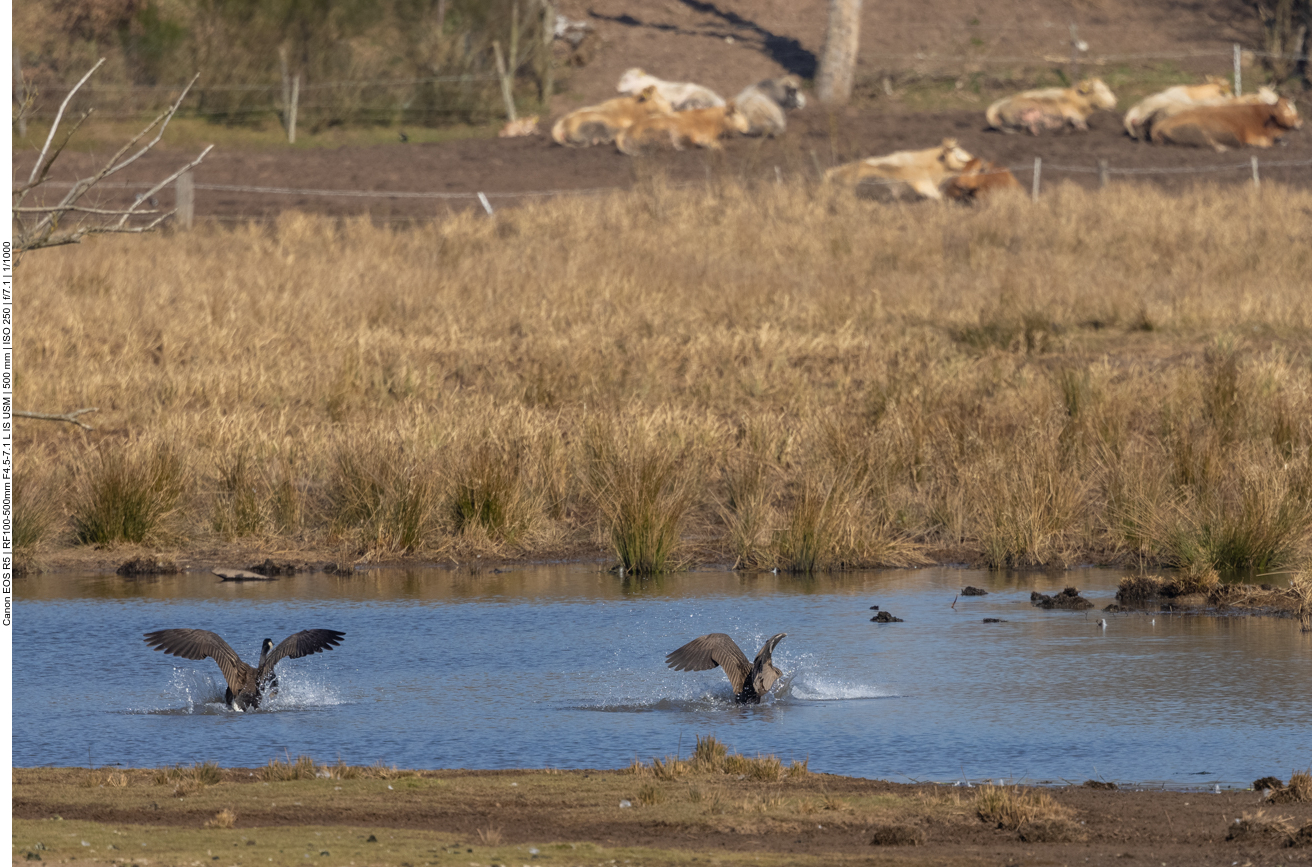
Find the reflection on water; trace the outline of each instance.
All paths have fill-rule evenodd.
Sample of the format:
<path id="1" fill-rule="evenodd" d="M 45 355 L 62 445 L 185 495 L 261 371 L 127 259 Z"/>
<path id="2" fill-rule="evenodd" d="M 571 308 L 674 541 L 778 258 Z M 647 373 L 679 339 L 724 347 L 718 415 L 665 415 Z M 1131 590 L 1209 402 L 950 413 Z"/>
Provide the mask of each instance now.
<path id="1" fill-rule="evenodd" d="M 577 565 L 476 574 L 446 570 L 375 571 L 348 575 L 298 575 L 273 582 L 225 583 L 208 574 L 126 580 L 112 576 L 42 576 L 20 582 L 14 634 L 14 762 L 19 766 L 118 763 L 140 767 L 213 760 L 225 765 L 257 765 L 286 754 L 416 767 L 614 767 L 690 749 L 698 734 L 714 733 L 737 751 L 809 759 L 812 770 L 893 779 L 999 778 L 1078 782 L 1091 777 L 1182 786 L 1238 785 L 1312 765 L 1312 637 L 1290 620 L 1038 611 L 1028 596 L 1074 584 L 1100 608 L 1111 600 L 1120 573 L 1087 570 L 1055 576 L 942 569 L 867 572 L 815 578 L 702 571 L 644 582 Z M 279 664 L 280 693 L 255 713 L 237 714 L 223 707 L 223 680 L 214 662 L 179 660 L 147 649 L 141 633 L 168 627 L 202 627 L 221 633 L 249 663 L 258 659 L 260 640 L 315 626 L 344 630 L 346 641 L 332 652 Z M 736 706 L 722 672 L 678 673 L 663 667 L 666 652 L 712 630 L 728 632 L 750 655 L 775 631 L 789 632 L 774 654 L 785 677 L 762 706 Z M 872 604 L 905 619 L 903 623 L 871 624 Z M 986 597 L 955 597 L 967 583 L 990 590 Z"/>

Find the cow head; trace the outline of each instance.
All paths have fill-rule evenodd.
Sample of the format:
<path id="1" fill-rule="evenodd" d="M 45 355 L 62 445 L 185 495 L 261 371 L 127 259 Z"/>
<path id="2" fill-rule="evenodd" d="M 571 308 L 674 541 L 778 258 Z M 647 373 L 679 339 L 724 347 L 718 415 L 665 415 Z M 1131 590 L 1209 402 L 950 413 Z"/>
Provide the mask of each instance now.
<path id="1" fill-rule="evenodd" d="M 1301 127 L 1301 121 L 1296 107 L 1293 102 L 1286 98 L 1282 98 L 1272 107 L 1272 117 L 1280 126 L 1290 129 L 1297 129 Z"/>
<path id="2" fill-rule="evenodd" d="M 742 134 L 747 134 L 751 127 L 750 121 L 746 115 L 739 111 L 734 102 L 730 101 L 726 105 L 724 109 L 724 117 L 723 121 L 725 129 L 731 129 Z"/>
<path id="3" fill-rule="evenodd" d="M 1092 105 L 1098 108 L 1110 110 L 1116 108 L 1117 100 L 1113 93 L 1100 78 L 1091 78 L 1080 82 L 1077 88 L 1077 92 L 1088 99 Z"/>
<path id="4" fill-rule="evenodd" d="M 969 163 L 974 159 L 972 155 L 960 147 L 955 138 L 946 138 L 942 141 L 941 151 L 937 159 L 950 171 L 958 172 L 964 170 Z"/>
<path id="5" fill-rule="evenodd" d="M 1216 87 L 1221 95 L 1232 95 L 1233 92 L 1230 80 L 1223 77 L 1208 75 L 1205 78 L 1205 83 Z"/>

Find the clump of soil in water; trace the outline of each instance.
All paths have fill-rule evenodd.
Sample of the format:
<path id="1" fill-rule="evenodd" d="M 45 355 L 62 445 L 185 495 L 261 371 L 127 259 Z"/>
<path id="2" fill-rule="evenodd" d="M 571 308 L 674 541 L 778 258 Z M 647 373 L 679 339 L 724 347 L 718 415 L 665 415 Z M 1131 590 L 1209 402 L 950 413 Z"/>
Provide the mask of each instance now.
<path id="1" fill-rule="evenodd" d="M 1092 602 L 1080 596 L 1078 590 L 1073 587 L 1069 587 L 1054 596 L 1047 596 L 1036 591 L 1031 593 L 1031 604 L 1043 609 L 1082 610 L 1094 607 Z"/>
<path id="2" fill-rule="evenodd" d="M 1083 788 L 1106 790 L 1118 790 L 1117 784 L 1110 782 L 1093 780 L 1089 779 L 1082 784 Z"/>
<path id="3" fill-rule="evenodd" d="M 961 596 L 981 596 L 988 595 L 988 591 L 971 586 L 966 586 L 961 592 Z"/>
<path id="4" fill-rule="evenodd" d="M 984 618 L 982 622 L 987 623 L 1004 623 L 1008 622 L 1007 620 L 998 618 Z"/>
<path id="5" fill-rule="evenodd" d="M 889 611 L 880 611 L 875 617 L 871 618 L 871 622 L 883 623 L 904 622 L 902 618 L 895 617 Z"/>
<path id="6" fill-rule="evenodd" d="M 1270 789 L 1274 790 L 1283 788 L 1284 784 L 1281 779 L 1273 776 L 1267 776 L 1254 781 L 1252 785 L 1253 789 L 1259 792 L 1265 789 Z"/>
<path id="7" fill-rule="evenodd" d="M 146 575 L 154 575 L 177 574 L 179 570 L 177 564 L 171 561 L 147 557 L 139 557 L 125 562 L 119 566 L 116 571 L 118 575 L 128 577 Z"/>
<path id="8" fill-rule="evenodd" d="M 877 827 L 871 841 L 871 845 L 882 846 L 911 846 L 924 844 L 926 840 L 926 834 L 924 830 L 914 826 L 897 824 Z"/>

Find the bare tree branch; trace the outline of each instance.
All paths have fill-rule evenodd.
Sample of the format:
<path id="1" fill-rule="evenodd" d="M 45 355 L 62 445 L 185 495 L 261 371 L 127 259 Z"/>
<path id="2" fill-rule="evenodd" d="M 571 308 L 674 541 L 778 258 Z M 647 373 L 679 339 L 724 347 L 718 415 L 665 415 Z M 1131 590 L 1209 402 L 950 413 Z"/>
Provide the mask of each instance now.
<path id="1" fill-rule="evenodd" d="M 65 98 L 27 183 L 14 190 L 11 210 L 16 226 L 14 234 L 15 263 L 19 254 L 30 250 L 76 243 L 89 234 L 138 233 L 152 230 L 175 211 L 169 211 L 142 225 L 129 224 L 135 218 L 161 214 L 156 210 L 146 209 L 144 205 L 154 194 L 200 163 L 214 146 L 207 146 L 198 157 L 153 186 L 126 209 L 116 210 L 83 207 L 77 203 L 101 181 L 134 163 L 159 143 L 167 127 L 198 78 L 194 76 L 171 105 L 113 155 L 95 174 L 77 181 L 56 205 L 22 206 L 28 194 L 46 182 L 50 169 L 72 136 L 91 112 L 85 112 L 52 153 L 51 146 L 67 106 L 73 95 L 103 63 L 102 58 L 73 88 Z M 83 223 L 70 230 L 60 231 L 61 218 L 69 214 L 92 215 L 114 218 L 98 223 Z M 156 135 L 138 148 L 137 146 L 154 130 Z"/>
<path id="2" fill-rule="evenodd" d="M 45 158 L 62 118 L 63 114 L 72 98 L 81 87 L 105 62 L 103 56 L 82 78 L 69 92 L 61 104 L 36 164 L 28 180 L 29 187 L 34 183 L 38 175 L 38 170 Z"/>
<path id="3" fill-rule="evenodd" d="M 25 411 L 13 411 L 15 416 L 42 420 L 61 421 L 75 424 L 87 430 L 95 430 L 95 428 L 79 420 L 78 416 L 87 413 L 99 411 L 97 407 L 87 407 L 63 414 L 40 413 Z"/>

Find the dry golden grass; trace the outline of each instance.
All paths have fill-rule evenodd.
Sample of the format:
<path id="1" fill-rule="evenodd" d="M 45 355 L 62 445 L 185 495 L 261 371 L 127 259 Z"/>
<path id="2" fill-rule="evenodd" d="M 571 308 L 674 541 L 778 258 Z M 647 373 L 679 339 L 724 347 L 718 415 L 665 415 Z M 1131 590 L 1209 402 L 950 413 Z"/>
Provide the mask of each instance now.
<path id="1" fill-rule="evenodd" d="M 1295 803 L 1312 801 L 1312 770 L 1306 770 L 1301 772 L 1294 772 L 1287 785 L 1274 790 L 1266 800 L 1272 803 Z"/>
<path id="2" fill-rule="evenodd" d="M 1004 829 L 1017 831 L 1021 839 L 1027 842 L 1067 842 L 1081 839 L 1082 833 L 1073 820 L 1073 811 L 1055 802 L 1049 794 L 1040 790 L 1015 787 L 983 785 L 978 788 L 975 799 L 976 809 L 980 819 Z"/>
<path id="3" fill-rule="evenodd" d="M 736 561 L 745 568 L 825 569 L 918 562 L 947 551 L 999 565 L 1059 565 L 1077 558 L 1130 559 L 1197 574 L 1302 563 L 1312 552 L 1312 305 L 1306 192 L 1204 189 L 1173 197 L 1125 185 L 1094 194 L 1063 186 L 1037 203 L 1007 198 L 978 209 L 889 208 L 800 185 L 675 191 L 653 182 L 632 193 L 534 203 L 491 220 L 471 213 L 404 230 L 287 213 L 274 225 L 131 238 L 105 237 L 27 257 L 20 268 L 15 405 L 40 411 L 100 406 L 95 433 L 24 420 L 17 429 L 22 514 L 34 503 L 57 504 L 57 514 L 30 515 L 29 551 L 139 537 L 154 545 L 208 545 L 218 540 L 374 557 L 548 556 L 606 547 L 629 569 L 657 571 L 693 561 Z M 121 507 L 145 489 L 162 511 L 126 523 Z"/>
<path id="4" fill-rule="evenodd" d="M 235 812 L 228 807 L 216 813 L 214 817 L 206 821 L 203 827 L 210 828 L 220 828 L 227 829 L 235 826 L 237 816 Z"/>

